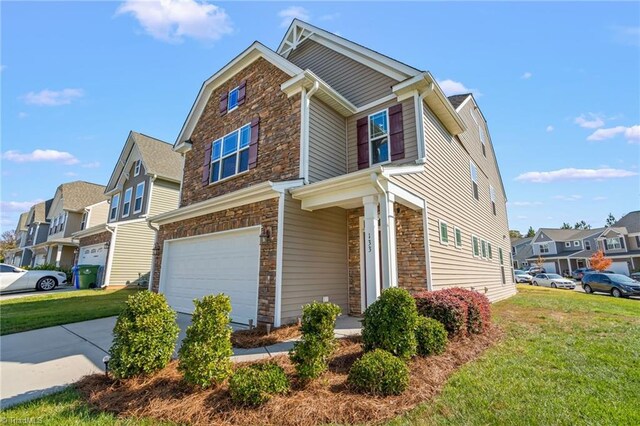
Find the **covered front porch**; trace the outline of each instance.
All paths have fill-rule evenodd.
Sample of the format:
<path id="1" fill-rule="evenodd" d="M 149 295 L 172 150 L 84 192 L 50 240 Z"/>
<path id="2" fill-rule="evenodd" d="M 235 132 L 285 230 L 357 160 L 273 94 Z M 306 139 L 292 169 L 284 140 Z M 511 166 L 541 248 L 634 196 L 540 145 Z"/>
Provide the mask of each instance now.
<path id="1" fill-rule="evenodd" d="M 62 267 L 69 268 L 73 266 L 78 245 L 72 242 L 70 238 L 65 239 L 54 240 L 41 243 L 33 247 L 36 258 L 36 262 L 34 266 L 45 264 L 51 265 L 52 264 L 58 267 Z"/>
<path id="2" fill-rule="evenodd" d="M 293 199 L 300 201 L 302 210 L 317 211 L 338 207 L 345 210 L 347 218 L 348 270 L 348 301 L 350 314 L 359 314 L 378 298 L 384 289 L 399 286 L 415 292 L 428 289 L 425 234 L 425 203 L 423 199 L 392 182 L 389 177 L 400 174 L 417 173 L 423 170 L 423 166 L 408 166 L 388 167 L 380 166 L 296 188 L 290 190 Z"/>

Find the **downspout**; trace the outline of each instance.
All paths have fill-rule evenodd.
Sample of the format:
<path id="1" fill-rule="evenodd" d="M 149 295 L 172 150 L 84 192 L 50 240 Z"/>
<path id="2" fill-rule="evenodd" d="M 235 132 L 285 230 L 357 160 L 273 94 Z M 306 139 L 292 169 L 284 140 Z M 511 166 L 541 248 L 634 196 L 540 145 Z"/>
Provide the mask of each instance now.
<path id="1" fill-rule="evenodd" d="M 301 152 L 301 162 L 300 166 L 301 170 L 301 176 L 303 179 L 305 184 L 309 184 L 309 179 L 308 175 L 309 171 L 309 137 L 310 115 L 310 98 L 316 93 L 319 88 L 319 82 L 316 80 L 310 90 L 306 92 L 303 89 L 303 110 L 301 136 L 302 141 Z"/>
<path id="2" fill-rule="evenodd" d="M 146 222 L 148 227 L 154 232 L 154 240 L 152 248 L 152 261 L 150 270 L 148 286 L 148 290 L 151 291 L 152 287 L 153 279 L 155 271 L 155 260 L 156 255 L 154 252 L 157 242 L 157 238 L 159 230 L 159 228 L 155 228 L 148 219 Z"/>
<path id="3" fill-rule="evenodd" d="M 103 287 L 107 285 L 108 278 L 110 278 L 111 268 L 112 268 L 113 256 L 112 250 L 115 250 L 115 240 L 116 238 L 115 229 L 111 227 L 107 224 L 105 224 L 105 230 L 111 233 L 111 240 L 109 245 L 108 258 L 107 264 L 105 270 L 104 278 L 103 283 Z"/>
<path id="4" fill-rule="evenodd" d="M 420 92 L 418 96 L 414 98 L 416 101 L 417 125 L 418 153 L 419 157 L 416 161 L 417 164 L 422 164 L 426 163 L 426 145 L 424 125 L 424 99 L 427 94 L 431 93 L 434 89 L 434 84 L 430 83 L 427 89 L 421 92 Z"/>

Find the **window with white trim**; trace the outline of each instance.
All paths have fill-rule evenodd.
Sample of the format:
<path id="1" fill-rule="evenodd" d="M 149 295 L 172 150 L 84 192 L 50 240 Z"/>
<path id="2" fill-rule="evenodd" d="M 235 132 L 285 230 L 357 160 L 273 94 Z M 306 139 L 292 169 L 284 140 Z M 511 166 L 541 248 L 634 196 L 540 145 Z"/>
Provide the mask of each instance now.
<path id="1" fill-rule="evenodd" d="M 480 257 L 480 246 L 478 237 L 474 236 L 472 236 L 472 252 L 474 257 Z"/>
<path id="2" fill-rule="evenodd" d="M 84 230 L 86 226 L 87 222 L 87 219 L 88 213 L 85 211 L 82 216 L 80 226 L 80 230 Z"/>
<path id="3" fill-rule="evenodd" d="M 479 133 L 482 149 L 482 153 L 485 158 L 486 156 L 486 146 L 485 141 L 486 135 L 485 137 L 485 132 L 482 126 L 479 125 Z"/>
<path id="4" fill-rule="evenodd" d="M 614 237 L 616 238 L 607 238 L 605 242 L 606 244 L 606 249 L 608 250 L 612 250 L 621 249 L 622 247 L 620 240 L 618 237 Z"/>
<path id="5" fill-rule="evenodd" d="M 123 205 L 122 216 L 123 218 L 128 217 L 130 213 L 131 203 L 132 192 L 132 188 L 127 188 L 125 191 L 123 201 Z"/>
<path id="6" fill-rule="evenodd" d="M 579 247 L 580 245 L 580 241 L 574 241 L 573 244 L 575 247 Z"/>
<path id="7" fill-rule="evenodd" d="M 384 110 L 369 116 L 369 141 L 370 165 L 384 163 L 390 161 L 389 136 L 389 123 L 388 110 Z"/>
<path id="8" fill-rule="evenodd" d="M 251 127 L 249 123 L 213 142 L 211 154 L 210 178 L 210 182 L 216 182 L 233 176 L 246 171 L 249 169 L 249 147 L 251 136 Z"/>
<path id="9" fill-rule="evenodd" d="M 145 182 L 140 182 L 142 183 L 137 184 L 136 189 L 134 204 L 134 213 L 139 213 L 142 211 L 144 194 L 145 184 Z"/>
<path id="10" fill-rule="evenodd" d="M 112 197 L 110 211 L 109 220 L 112 221 L 116 220 L 118 213 L 120 194 L 118 194 L 120 193 L 116 194 Z"/>
<path id="11" fill-rule="evenodd" d="M 138 176 L 140 174 L 141 168 L 141 160 L 137 160 L 135 163 L 134 168 L 134 176 Z"/>
<path id="12" fill-rule="evenodd" d="M 490 259 L 494 258 L 492 256 L 492 246 L 490 242 L 487 242 L 488 254 L 488 258 Z"/>
<path id="13" fill-rule="evenodd" d="M 539 252 L 544 254 L 545 253 L 549 253 L 550 251 L 549 247 L 549 243 L 542 243 L 544 244 L 539 244 Z"/>
<path id="14" fill-rule="evenodd" d="M 238 107 L 239 97 L 239 86 L 230 91 L 228 95 L 227 113 Z"/>
<path id="15" fill-rule="evenodd" d="M 502 248 L 499 248 L 499 261 L 502 266 L 503 263 L 503 255 Z"/>
<path id="16" fill-rule="evenodd" d="M 446 222 L 441 220 L 439 220 L 440 238 L 440 242 L 443 244 L 448 244 L 448 226 Z"/>
<path id="17" fill-rule="evenodd" d="M 478 181 L 478 171 L 477 166 L 472 162 L 474 161 L 470 161 L 470 174 L 472 185 L 472 191 L 473 197 L 477 200 L 479 200 Z"/>
<path id="18" fill-rule="evenodd" d="M 458 248 L 462 247 L 462 234 L 460 229 L 456 227 L 454 228 L 455 238 L 455 244 Z"/>
<path id="19" fill-rule="evenodd" d="M 482 256 L 482 258 L 487 258 L 487 244 L 485 240 L 481 240 Z"/>
<path id="20" fill-rule="evenodd" d="M 496 209 L 496 198 L 495 189 L 491 184 L 490 187 L 490 196 L 492 207 L 492 211 L 495 216 L 497 214 Z"/>
<path id="21" fill-rule="evenodd" d="M 589 241 L 585 241 L 584 244 L 585 251 L 586 250 L 591 250 L 591 245 Z"/>
<path id="22" fill-rule="evenodd" d="M 517 255 L 517 249 L 514 245 L 511 250 L 513 255 Z"/>
<path id="23" fill-rule="evenodd" d="M 565 241 L 565 246 L 566 248 L 570 248 L 571 246 L 571 242 L 567 241 L 566 243 Z"/>

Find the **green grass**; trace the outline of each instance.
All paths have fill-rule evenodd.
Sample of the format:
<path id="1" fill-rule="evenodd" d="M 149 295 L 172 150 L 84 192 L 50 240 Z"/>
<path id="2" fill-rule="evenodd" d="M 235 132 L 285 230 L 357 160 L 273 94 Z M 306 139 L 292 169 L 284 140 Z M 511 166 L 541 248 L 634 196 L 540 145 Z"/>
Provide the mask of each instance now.
<path id="1" fill-rule="evenodd" d="M 638 405 L 640 382 L 640 301 L 577 293 L 571 291 L 522 286 L 517 296 L 494 305 L 494 319 L 506 332 L 504 340 L 477 360 L 466 365 L 453 375 L 439 396 L 391 422 L 392 426 L 411 425 L 640 425 Z M 98 425 L 127 424 L 146 425 L 145 420 L 117 419 L 110 414 L 90 412 L 72 389 L 9 409 L 0 414 L 0 419 L 32 417 L 43 419 L 44 424 L 85 424 Z"/>
<path id="2" fill-rule="evenodd" d="M 139 290 L 135 288 L 124 288 L 113 290 L 92 289 L 88 290 L 81 290 L 5 300 L 0 301 L 0 335 L 4 335 L 63 324 L 100 318 L 117 315 L 123 306 L 125 301 L 128 296 Z"/>

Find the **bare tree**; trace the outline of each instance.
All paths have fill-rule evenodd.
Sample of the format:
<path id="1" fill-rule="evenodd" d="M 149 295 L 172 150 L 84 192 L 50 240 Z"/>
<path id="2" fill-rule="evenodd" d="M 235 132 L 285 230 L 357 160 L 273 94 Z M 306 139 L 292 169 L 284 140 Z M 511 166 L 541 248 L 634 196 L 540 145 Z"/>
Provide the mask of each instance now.
<path id="1" fill-rule="evenodd" d="M 17 246 L 17 237 L 15 231 L 12 230 L 3 232 L 0 236 L 0 261 L 4 262 L 5 256 L 6 251 L 13 249 Z"/>

